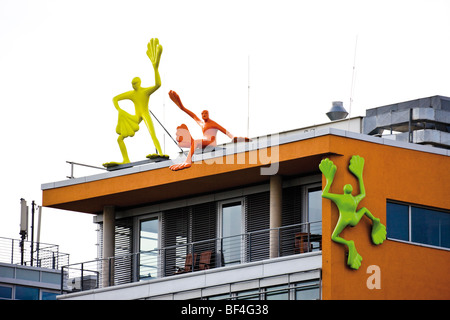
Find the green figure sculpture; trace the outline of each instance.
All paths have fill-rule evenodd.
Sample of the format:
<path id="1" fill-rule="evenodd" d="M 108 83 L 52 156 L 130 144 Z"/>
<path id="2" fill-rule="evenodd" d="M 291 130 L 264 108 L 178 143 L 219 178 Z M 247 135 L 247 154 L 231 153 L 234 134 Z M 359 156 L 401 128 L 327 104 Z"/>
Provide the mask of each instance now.
<path id="1" fill-rule="evenodd" d="M 147 88 L 141 86 L 141 80 L 138 76 L 132 79 L 132 84 L 133 90 L 120 94 L 113 98 L 114 107 L 118 110 L 118 123 L 116 129 L 117 134 L 119 134 L 118 143 L 123 158 L 123 162 L 107 162 L 102 165 L 106 167 L 111 167 L 123 164 L 130 163 L 127 150 L 124 141 L 125 138 L 134 136 L 139 129 L 139 123 L 143 120 L 146 125 L 156 149 L 158 153 L 147 155 L 147 158 L 154 158 L 159 157 L 168 159 L 168 155 L 163 154 L 159 141 L 158 141 L 148 107 L 150 95 L 154 93 L 161 85 L 160 75 L 158 70 L 161 56 L 163 49 L 157 38 L 152 38 L 148 44 L 147 55 L 152 63 L 155 75 L 155 85 Z M 134 103 L 136 115 L 132 115 L 120 108 L 118 101 L 129 99 Z"/>
<path id="2" fill-rule="evenodd" d="M 359 182 L 360 188 L 360 194 L 356 196 L 351 195 L 353 189 L 350 184 L 346 184 L 343 189 L 344 194 L 335 194 L 329 193 L 330 188 L 334 178 L 337 168 L 332 161 L 327 158 L 321 161 L 319 168 L 326 179 L 326 185 L 322 193 L 322 197 L 332 200 L 339 209 L 339 218 L 336 226 L 331 236 L 332 240 L 338 243 L 346 245 L 349 251 L 347 264 L 353 269 L 357 269 L 361 266 L 362 257 L 357 253 L 354 241 L 344 239 L 339 236 L 342 231 L 349 225 L 353 227 L 358 224 L 364 214 L 373 222 L 371 235 L 372 242 L 377 245 L 381 244 L 386 238 L 386 227 L 381 223 L 379 218 L 375 218 L 368 209 L 364 207 L 357 211 L 356 210 L 360 201 L 366 196 L 363 180 L 364 158 L 354 154 L 350 160 L 349 171 L 355 175 Z"/>

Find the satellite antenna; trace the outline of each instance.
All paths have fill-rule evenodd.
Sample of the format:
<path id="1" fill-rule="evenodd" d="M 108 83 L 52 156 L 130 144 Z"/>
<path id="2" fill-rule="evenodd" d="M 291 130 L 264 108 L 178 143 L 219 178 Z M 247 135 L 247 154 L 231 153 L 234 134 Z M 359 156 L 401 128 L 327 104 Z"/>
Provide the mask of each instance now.
<path id="1" fill-rule="evenodd" d="M 28 229 L 28 208 L 27 203 L 25 199 L 21 198 L 20 200 L 21 202 L 21 208 L 20 227 L 20 234 L 26 236 Z"/>
<path id="2" fill-rule="evenodd" d="M 25 199 L 21 198 L 20 200 L 21 204 L 21 209 L 20 226 L 20 230 L 21 240 L 20 244 L 21 250 L 21 265 L 25 264 L 24 263 L 24 244 L 25 238 L 27 234 L 28 228 L 28 208 L 27 203 Z"/>

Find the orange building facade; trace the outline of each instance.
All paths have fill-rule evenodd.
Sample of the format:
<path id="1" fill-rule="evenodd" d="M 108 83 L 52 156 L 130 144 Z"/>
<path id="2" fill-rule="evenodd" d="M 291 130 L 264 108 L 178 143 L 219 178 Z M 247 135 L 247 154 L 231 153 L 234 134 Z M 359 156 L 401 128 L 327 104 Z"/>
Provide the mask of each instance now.
<path id="1" fill-rule="evenodd" d="M 450 269 L 450 254 L 448 250 L 428 247 L 389 239 L 389 228 L 396 227 L 388 225 L 388 238 L 383 244 L 376 246 L 371 243 L 370 236 L 371 221 L 364 216 L 356 227 L 345 229 L 341 235 L 345 238 L 353 239 L 363 259 L 359 270 L 352 270 L 346 266 L 342 246 L 330 241 L 324 241 L 323 256 L 323 299 L 450 299 L 450 278 L 447 274 Z M 340 168 L 346 168 L 351 155 L 358 154 L 366 159 L 364 178 L 367 195 L 360 205 L 366 207 L 386 225 L 386 202 L 392 201 L 447 210 L 447 215 L 450 204 L 448 193 L 450 173 L 448 156 L 433 154 L 386 145 L 361 142 L 349 139 L 337 138 L 331 143 L 340 149 L 334 152 L 342 154 L 330 157 L 339 169 L 334 185 L 336 193 L 340 193 L 343 185 L 350 182 L 355 186 L 357 181 L 348 171 Z M 329 201 L 323 199 L 323 238 L 329 238 L 337 221 L 338 213 L 337 208 Z M 372 272 L 366 270 L 371 264 L 379 267 L 379 288 L 368 288 L 367 282 Z"/>
<path id="2" fill-rule="evenodd" d="M 267 248 L 267 254 L 261 263 L 269 266 L 270 261 L 279 263 L 300 279 L 300 271 L 319 269 L 318 294 L 315 298 L 327 300 L 342 299 L 450 299 L 450 250 L 447 237 L 450 231 L 447 218 L 450 214 L 450 152 L 446 149 L 401 142 L 330 128 L 316 130 L 300 130 L 273 135 L 262 140 L 257 138 L 251 143 L 240 143 L 220 152 L 197 155 L 191 168 L 176 172 L 169 170 L 171 161 L 109 172 L 104 174 L 43 185 L 43 206 L 92 214 L 103 224 L 103 238 L 105 234 L 107 210 L 113 210 L 114 222 L 130 215 L 137 221 L 140 208 L 160 207 L 160 212 L 167 203 L 189 203 L 190 199 L 208 198 L 212 194 L 233 194 L 230 198 L 235 199 L 236 190 L 264 189 L 267 195 L 267 218 L 262 229 L 274 230 L 283 226 L 284 213 L 290 200 L 284 193 L 277 193 L 275 179 L 283 185 L 295 185 L 295 181 L 307 181 L 308 185 L 325 187 L 325 179 L 319 170 L 319 164 L 324 157 L 331 159 L 338 168 L 330 192 L 341 194 L 344 184 L 352 184 L 354 196 L 359 193 L 358 181 L 348 170 L 349 160 L 354 154 L 365 158 L 364 182 L 367 195 L 358 207 L 365 207 L 387 227 L 387 239 L 380 245 L 372 244 L 370 234 L 372 222 L 365 216 L 355 227 L 346 227 L 340 237 L 353 241 L 363 260 L 358 271 L 347 267 L 346 247 L 330 240 L 339 216 L 337 206 L 328 199 L 321 199 L 321 244 L 303 255 L 305 259 L 280 258 L 280 250 Z M 151 299 L 152 281 L 160 281 L 155 278 L 122 284 L 112 283 L 81 292 L 64 294 L 60 299 L 130 298 Z M 438 224 L 440 237 L 438 243 L 416 242 L 416 234 L 425 231 L 412 230 L 411 212 L 417 208 L 427 210 L 442 218 Z M 232 272 L 236 266 L 229 267 L 222 264 L 207 270 L 191 272 L 205 277 L 222 272 Z M 387 212 L 391 205 L 410 216 L 406 225 L 397 225 L 405 216 L 400 219 L 395 212 Z M 247 278 L 228 285 L 236 287 L 239 281 L 248 283 L 257 278 L 250 271 Z M 125 290 L 137 292 L 148 284 L 145 295 L 121 294 Z M 169 277 L 176 287 L 176 281 L 188 281 L 191 275 Z M 136 224 L 134 222 L 134 251 L 139 251 Z M 271 246 L 282 238 L 271 237 L 264 243 Z M 249 232 L 250 219 L 247 215 L 242 231 Z M 206 282 L 201 289 L 187 286 L 185 290 L 209 290 Z M 311 223 L 299 209 L 300 222 Z M 294 289 L 289 282 L 286 291 L 290 298 Z M 309 267 L 301 267 L 310 263 L 319 259 L 319 265 L 315 262 Z M 205 294 L 189 298 L 209 298 Z M 433 219 L 429 228 L 437 227 Z M 258 289 L 261 298 L 263 290 L 259 284 Z M 258 275 L 259 283 L 267 280 Z M 257 267 L 256 262 L 250 262 L 249 266 Z M 397 228 L 407 231 L 397 234 Z M 243 214 L 248 215 L 246 204 Z M 426 229 L 426 224 L 419 222 Z"/>

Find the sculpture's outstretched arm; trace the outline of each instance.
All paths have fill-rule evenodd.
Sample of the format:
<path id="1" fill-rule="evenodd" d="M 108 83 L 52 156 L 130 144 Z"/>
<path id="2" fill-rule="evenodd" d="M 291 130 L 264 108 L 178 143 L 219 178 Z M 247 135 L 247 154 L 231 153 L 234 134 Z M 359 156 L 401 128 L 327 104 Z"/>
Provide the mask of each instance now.
<path id="1" fill-rule="evenodd" d="M 363 158 L 358 155 L 353 155 L 350 161 L 349 169 L 357 178 L 359 182 L 360 190 L 360 194 L 354 198 L 358 201 L 358 203 L 363 199 L 365 198 L 366 194 L 365 188 L 363 180 L 364 158 Z"/>
<path id="2" fill-rule="evenodd" d="M 234 143 L 239 142 L 245 141 L 248 142 L 252 140 L 246 137 L 239 137 L 235 136 L 230 132 L 214 121 L 210 119 L 209 121 L 211 121 L 216 129 L 217 129 L 229 137 Z"/>
<path id="3" fill-rule="evenodd" d="M 179 96 L 175 91 L 171 90 L 169 92 L 169 96 L 174 103 L 183 111 L 186 113 L 192 118 L 201 126 L 203 126 L 203 122 L 191 111 L 189 110 L 183 105 Z"/>

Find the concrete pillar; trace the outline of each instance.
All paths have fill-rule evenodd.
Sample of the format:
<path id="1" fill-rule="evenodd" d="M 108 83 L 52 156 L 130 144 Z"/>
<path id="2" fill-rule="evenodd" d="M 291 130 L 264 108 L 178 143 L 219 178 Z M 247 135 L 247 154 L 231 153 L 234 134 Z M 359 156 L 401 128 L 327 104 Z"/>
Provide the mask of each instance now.
<path id="1" fill-rule="evenodd" d="M 107 258 L 114 257 L 115 247 L 115 206 L 105 206 L 103 210 L 103 251 L 102 280 L 103 288 L 114 284 L 114 260 Z"/>
<path id="2" fill-rule="evenodd" d="M 270 229 L 281 227 L 282 221 L 281 217 L 282 213 L 282 180 L 281 176 L 277 175 L 271 175 L 270 178 Z M 270 258 L 279 257 L 279 229 L 270 231 Z"/>

